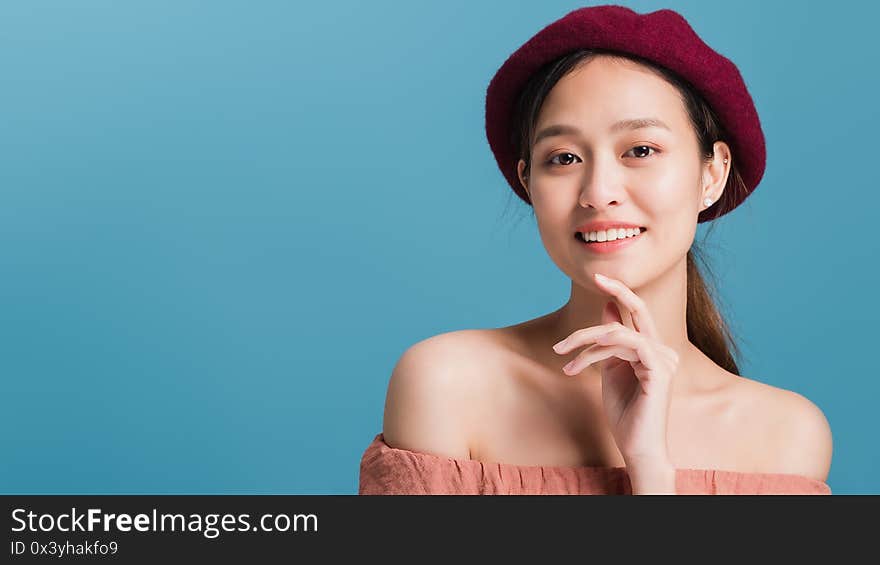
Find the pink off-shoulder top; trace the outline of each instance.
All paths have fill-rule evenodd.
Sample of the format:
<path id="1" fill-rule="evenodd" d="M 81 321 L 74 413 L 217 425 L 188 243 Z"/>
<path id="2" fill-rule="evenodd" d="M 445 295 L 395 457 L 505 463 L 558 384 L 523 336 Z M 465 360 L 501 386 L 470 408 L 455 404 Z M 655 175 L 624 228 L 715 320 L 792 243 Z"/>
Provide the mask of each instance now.
<path id="1" fill-rule="evenodd" d="M 633 494 L 625 467 L 585 466 L 581 467 L 527 466 L 504 463 L 492 463 L 454 458 L 392 447 L 385 443 L 383 433 L 378 433 L 365 451 L 360 462 L 359 495 L 388 494 L 521 494 L 526 495 L 549 494 Z M 676 470 L 676 493 L 696 495 L 776 495 L 780 494 L 831 495 L 831 489 L 826 483 L 809 477 L 795 474 L 743 472 L 724 470 L 680 468 Z"/>

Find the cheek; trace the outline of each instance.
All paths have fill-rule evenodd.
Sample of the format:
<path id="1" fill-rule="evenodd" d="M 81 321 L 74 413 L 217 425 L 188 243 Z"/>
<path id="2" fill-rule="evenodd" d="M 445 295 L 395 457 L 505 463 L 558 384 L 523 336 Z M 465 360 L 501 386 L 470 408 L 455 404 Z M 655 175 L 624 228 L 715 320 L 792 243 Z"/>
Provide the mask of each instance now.
<path id="1" fill-rule="evenodd" d="M 540 206 L 535 208 L 535 219 L 540 239 L 547 253 L 557 265 L 568 263 L 571 259 L 570 255 L 573 251 L 572 243 L 577 243 L 574 239 L 574 230 L 569 234 L 568 226 L 570 222 L 569 208 Z"/>
<path id="2" fill-rule="evenodd" d="M 665 255 L 667 251 L 672 255 L 678 256 L 690 249 L 696 234 L 696 221 L 699 210 L 698 204 L 699 186 L 690 178 L 685 178 L 681 175 L 667 174 L 652 183 L 638 186 L 631 194 L 637 208 L 643 212 L 643 218 L 652 233 L 651 244 L 659 255 Z"/>
<path id="3" fill-rule="evenodd" d="M 546 247 L 550 249 L 558 248 L 564 242 L 566 219 L 565 215 L 554 214 L 550 211 L 542 209 L 535 212 L 536 221 L 539 234 Z"/>
<path id="4" fill-rule="evenodd" d="M 542 186 L 540 189 L 533 191 L 532 205 L 536 222 L 540 231 L 545 232 L 548 237 L 554 237 L 554 232 L 559 230 L 560 226 L 565 226 L 569 221 L 570 216 L 573 204 L 565 198 L 557 197 L 547 197 L 547 194 L 552 194 L 552 191 L 547 190 Z"/>
<path id="5" fill-rule="evenodd" d="M 632 196 L 638 207 L 648 215 L 647 219 L 665 223 L 669 221 L 679 221 L 693 217 L 698 213 L 698 200 L 699 188 L 690 176 L 676 174 L 674 167 L 653 178 L 640 179 L 638 184 L 632 192 Z"/>

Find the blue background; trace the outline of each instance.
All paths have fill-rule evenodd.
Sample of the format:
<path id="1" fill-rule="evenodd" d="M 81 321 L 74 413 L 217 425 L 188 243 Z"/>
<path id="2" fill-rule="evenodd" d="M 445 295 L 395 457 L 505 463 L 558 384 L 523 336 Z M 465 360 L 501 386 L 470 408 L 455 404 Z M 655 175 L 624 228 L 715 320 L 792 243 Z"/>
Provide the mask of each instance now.
<path id="1" fill-rule="evenodd" d="M 151 2 L 4 2 L 0 7 L 0 445 L 0 491 L 7 493 L 355 493 L 361 453 L 381 427 L 387 380 L 396 361 L 409 345 L 440 332 L 512 324 L 548 313 L 566 302 L 570 283 L 545 253 L 529 209 L 506 186 L 485 141 L 483 107 L 487 82 L 511 52 L 544 26 L 585 3 L 553 1 L 433 2 Z M 767 138 L 768 166 L 759 188 L 745 204 L 718 222 L 706 246 L 719 282 L 721 304 L 743 347 L 743 375 L 800 392 L 823 409 L 834 431 L 834 460 L 828 481 L 835 494 L 880 493 L 877 347 L 878 271 L 876 250 L 878 89 L 875 4 L 739 2 L 734 6 L 697 1 L 623 3 L 643 13 L 668 6 L 682 13 L 709 44 L 738 64 L 755 100 Z"/>

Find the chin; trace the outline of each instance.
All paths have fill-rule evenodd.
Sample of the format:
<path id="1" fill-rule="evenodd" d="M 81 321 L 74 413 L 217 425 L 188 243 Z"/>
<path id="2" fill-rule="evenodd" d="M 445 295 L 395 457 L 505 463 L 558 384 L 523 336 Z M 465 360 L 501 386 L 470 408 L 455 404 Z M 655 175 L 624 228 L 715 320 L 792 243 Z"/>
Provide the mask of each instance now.
<path id="1" fill-rule="evenodd" d="M 637 270 L 619 265 L 613 265 L 609 264 L 606 268 L 600 265 L 592 266 L 588 271 L 589 279 L 588 283 L 593 286 L 596 286 L 592 279 L 593 273 L 598 273 L 621 282 L 630 289 L 633 290 L 641 286 L 646 282 L 641 268 Z"/>

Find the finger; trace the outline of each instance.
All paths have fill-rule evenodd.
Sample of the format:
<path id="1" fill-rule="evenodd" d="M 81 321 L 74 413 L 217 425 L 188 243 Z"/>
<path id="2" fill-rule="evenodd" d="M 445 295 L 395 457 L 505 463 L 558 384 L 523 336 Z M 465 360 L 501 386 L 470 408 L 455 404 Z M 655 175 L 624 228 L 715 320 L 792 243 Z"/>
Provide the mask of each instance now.
<path id="1" fill-rule="evenodd" d="M 621 328 L 599 337 L 598 345 L 626 347 L 634 351 L 639 359 L 632 364 L 633 373 L 642 384 L 643 390 L 648 394 L 650 383 L 656 382 L 667 384 L 673 380 L 677 370 L 677 361 L 663 351 L 669 348 L 651 341 L 642 334 L 628 328 Z"/>
<path id="2" fill-rule="evenodd" d="M 563 372 L 570 376 L 578 374 L 589 366 L 604 359 L 615 357 L 631 362 L 638 361 L 638 356 L 632 348 L 624 346 L 614 345 L 604 345 L 594 344 L 589 348 L 582 352 L 569 363 L 563 367 Z"/>
<path id="3" fill-rule="evenodd" d="M 625 327 L 619 322 L 610 322 L 608 323 L 577 330 L 553 346 L 554 351 L 558 353 L 566 353 L 575 348 L 594 341 L 598 336 L 620 327 Z"/>
<path id="4" fill-rule="evenodd" d="M 616 298 L 623 307 L 631 315 L 634 327 L 638 331 L 647 335 L 648 337 L 655 338 L 659 337 L 659 333 L 645 302 L 622 282 L 596 273 L 595 279 L 600 287 Z"/>
<path id="5" fill-rule="evenodd" d="M 614 321 L 620 321 L 622 325 L 631 328 L 636 329 L 629 310 L 615 295 L 611 294 L 611 300 L 605 303 L 601 317 L 603 323 Z"/>
<path id="6" fill-rule="evenodd" d="M 680 357 L 677 351 L 672 348 L 667 346 L 659 347 L 659 352 L 667 358 L 673 366 L 677 366 L 679 362 Z"/>
<path id="7" fill-rule="evenodd" d="M 660 353 L 651 340 L 641 333 L 626 327 L 622 327 L 610 331 L 601 335 L 596 338 L 596 343 L 600 345 L 614 345 L 627 347 L 635 351 L 639 361 L 649 370 L 656 369 L 661 367 L 661 360 L 671 361 L 671 359 Z"/>
<path id="8" fill-rule="evenodd" d="M 601 320 L 603 324 L 615 322 L 619 322 L 623 325 L 632 328 L 634 328 L 631 317 L 626 308 L 622 307 L 614 297 L 611 301 L 606 302 L 602 311 Z"/>

